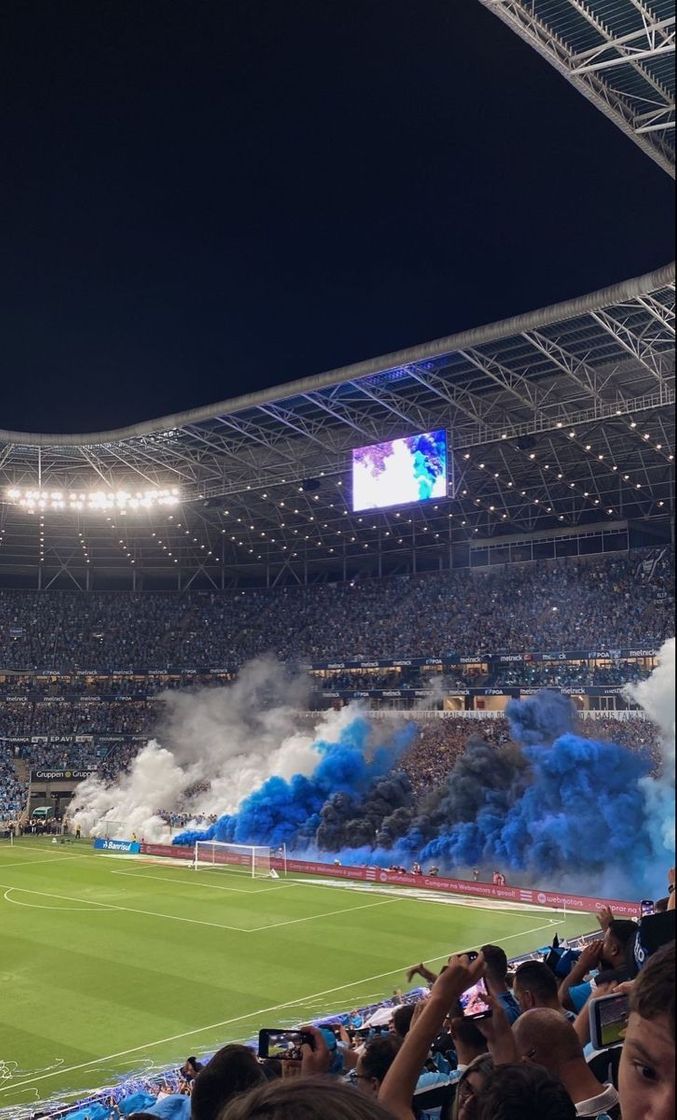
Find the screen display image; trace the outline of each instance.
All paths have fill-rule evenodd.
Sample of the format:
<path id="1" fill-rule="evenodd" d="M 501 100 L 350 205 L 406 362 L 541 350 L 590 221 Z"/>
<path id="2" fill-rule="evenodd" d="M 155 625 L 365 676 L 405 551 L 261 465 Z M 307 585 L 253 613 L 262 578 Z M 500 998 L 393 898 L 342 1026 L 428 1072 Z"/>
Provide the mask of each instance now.
<path id="1" fill-rule="evenodd" d="M 467 990 L 460 998 L 460 1002 L 463 1016 L 467 1018 L 480 1018 L 486 1017 L 491 1014 L 491 1007 L 486 1000 L 487 991 L 484 979 L 480 979 L 477 983 Z"/>
<path id="2" fill-rule="evenodd" d="M 442 429 L 352 450 L 353 511 L 384 508 L 447 497 L 447 432 Z"/>
<path id="3" fill-rule="evenodd" d="M 627 1029 L 629 1013 L 629 998 L 624 995 L 614 995 L 609 998 L 596 1001 L 596 1009 L 599 1020 L 599 1040 L 603 1049 L 623 1041 Z"/>
<path id="4" fill-rule="evenodd" d="M 259 1033 L 259 1056 L 284 1060 L 300 1060 L 302 1056 L 301 1045 L 309 1041 L 308 1037 L 299 1030 L 279 1029 L 262 1029 Z"/>

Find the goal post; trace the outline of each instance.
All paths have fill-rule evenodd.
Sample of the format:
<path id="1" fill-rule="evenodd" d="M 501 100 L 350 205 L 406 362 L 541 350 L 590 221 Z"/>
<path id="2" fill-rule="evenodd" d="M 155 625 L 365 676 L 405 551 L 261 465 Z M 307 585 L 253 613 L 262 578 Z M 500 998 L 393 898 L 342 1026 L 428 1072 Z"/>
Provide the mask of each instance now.
<path id="1" fill-rule="evenodd" d="M 107 839 L 129 839 L 126 833 L 131 831 L 123 821 L 119 821 L 102 819 L 92 828 L 89 834 L 94 838 Z M 71 820 L 68 821 L 69 827 L 75 831 Z"/>
<path id="2" fill-rule="evenodd" d="M 277 878 L 279 873 L 271 866 L 271 847 L 255 845 L 242 845 L 210 840 L 199 840 L 195 842 L 192 866 L 194 870 L 213 868 L 221 868 L 245 874 L 252 878 L 260 878 L 264 877 Z"/>

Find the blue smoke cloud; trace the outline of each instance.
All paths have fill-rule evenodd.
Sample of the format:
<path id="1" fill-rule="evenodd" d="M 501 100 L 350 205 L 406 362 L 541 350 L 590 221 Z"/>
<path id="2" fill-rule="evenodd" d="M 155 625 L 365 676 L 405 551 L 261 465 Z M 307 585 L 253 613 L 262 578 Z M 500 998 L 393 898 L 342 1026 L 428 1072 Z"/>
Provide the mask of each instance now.
<path id="1" fill-rule="evenodd" d="M 647 897 L 662 889 L 667 864 L 674 861 L 674 809 L 650 776 L 651 758 L 617 744 L 582 737 L 571 730 L 575 713 L 568 699 L 548 690 L 524 701 L 511 701 L 507 712 L 513 737 L 524 745 L 495 747 L 474 736 L 443 786 L 416 807 L 406 777 L 392 773 L 415 732 L 413 724 L 394 733 L 389 743 L 369 754 L 370 723 L 360 716 L 342 731 L 337 742 L 318 741 L 314 746 L 319 760 L 311 776 L 272 777 L 243 801 L 235 815 L 223 815 L 209 830 L 184 832 L 173 842 L 188 845 L 199 839 L 287 846 L 308 857 L 338 857 L 346 865 L 410 866 L 414 859 L 448 872 L 477 865 L 522 873 L 538 885 L 554 886 L 565 878 L 570 886 L 596 893 L 613 878 L 630 896 Z"/>
<path id="2" fill-rule="evenodd" d="M 575 708 L 569 698 L 554 690 L 544 689 L 534 695 L 523 700 L 510 700 L 506 706 L 506 715 L 514 741 L 521 744 L 538 746 L 548 744 L 568 732 L 573 732 L 575 717 Z"/>
<path id="3" fill-rule="evenodd" d="M 341 731 L 337 743 L 319 739 L 313 746 L 318 756 L 318 763 L 311 776 L 295 775 L 289 780 L 276 776 L 271 777 L 257 790 L 244 799 L 235 815 L 225 814 L 206 830 L 185 831 L 174 839 L 174 844 L 191 845 L 196 841 L 213 839 L 225 842 L 276 846 L 293 841 L 311 843 L 320 824 L 320 812 L 330 798 L 343 793 L 351 806 L 366 795 L 375 782 L 396 766 L 402 754 L 414 737 L 417 728 L 412 724 L 396 729 L 386 743 L 370 751 L 372 726 L 364 716 L 358 716 Z"/>
<path id="4" fill-rule="evenodd" d="M 564 873 L 601 874 L 611 865 L 623 868 L 632 882 L 645 882 L 653 855 L 653 846 L 644 811 L 644 799 L 639 782 L 649 773 L 649 759 L 611 743 L 588 740 L 569 732 L 557 739 L 551 747 L 529 746 L 523 752 L 530 766 L 530 782 L 506 812 L 497 812 L 487 803 L 473 821 L 456 824 L 426 845 L 421 858 L 448 865 L 495 864 L 515 870 L 530 870 L 548 877 Z"/>

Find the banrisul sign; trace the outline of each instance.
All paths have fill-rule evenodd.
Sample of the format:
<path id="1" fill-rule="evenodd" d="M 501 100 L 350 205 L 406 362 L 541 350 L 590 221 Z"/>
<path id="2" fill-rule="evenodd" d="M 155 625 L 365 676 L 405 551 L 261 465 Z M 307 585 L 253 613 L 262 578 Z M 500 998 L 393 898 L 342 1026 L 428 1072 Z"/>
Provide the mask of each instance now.
<path id="1" fill-rule="evenodd" d="M 141 849 L 140 843 L 136 841 L 120 840 L 97 838 L 94 842 L 94 849 L 115 852 L 136 854 L 140 853 Z"/>

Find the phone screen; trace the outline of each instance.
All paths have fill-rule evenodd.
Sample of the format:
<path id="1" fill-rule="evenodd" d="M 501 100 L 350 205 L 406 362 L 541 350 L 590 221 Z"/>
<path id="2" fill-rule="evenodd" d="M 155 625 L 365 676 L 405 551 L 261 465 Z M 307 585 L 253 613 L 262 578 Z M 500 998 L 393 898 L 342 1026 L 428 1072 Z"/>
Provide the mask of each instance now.
<path id="1" fill-rule="evenodd" d="M 258 1050 L 260 1058 L 271 1058 L 283 1060 L 300 1060 L 302 1056 L 301 1047 L 303 1043 L 311 1041 L 310 1037 L 299 1030 L 275 1029 L 262 1029 L 259 1033 L 259 1043 Z"/>
<path id="2" fill-rule="evenodd" d="M 655 911 L 655 906 L 653 900 L 649 900 L 645 899 L 640 902 L 640 913 L 642 917 L 653 915 Z"/>
<path id="3" fill-rule="evenodd" d="M 491 1007 L 486 1000 L 487 991 L 484 979 L 480 979 L 477 983 L 470 988 L 461 996 L 459 1001 L 461 1006 L 463 1016 L 467 1018 L 483 1018 L 491 1015 Z"/>
<path id="4" fill-rule="evenodd" d="M 622 994 L 612 994 L 593 1001 L 591 1005 L 591 1040 L 595 1049 L 604 1049 L 622 1042 L 624 1038 L 627 1027 L 629 1012 L 629 997 Z"/>

